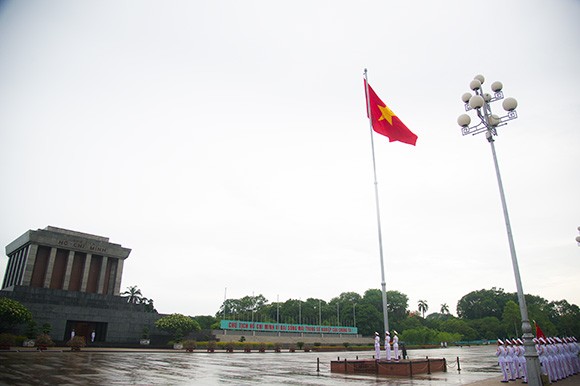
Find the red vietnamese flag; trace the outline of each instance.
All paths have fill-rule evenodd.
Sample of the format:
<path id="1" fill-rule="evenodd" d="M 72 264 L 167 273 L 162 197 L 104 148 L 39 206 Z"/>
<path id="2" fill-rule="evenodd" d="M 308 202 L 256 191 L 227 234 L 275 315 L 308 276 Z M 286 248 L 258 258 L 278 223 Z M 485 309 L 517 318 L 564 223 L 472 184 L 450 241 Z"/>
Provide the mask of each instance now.
<path id="1" fill-rule="evenodd" d="M 533 321 L 536 329 L 536 338 L 545 338 L 545 336 L 543 332 L 540 327 L 539 327 L 535 321 Z"/>
<path id="2" fill-rule="evenodd" d="M 370 108 L 370 112 L 372 125 L 374 131 L 387 137 L 388 137 L 390 142 L 397 141 L 403 142 L 411 145 L 415 145 L 418 137 L 408 129 L 394 113 L 381 100 L 374 91 L 367 83 L 365 78 L 365 94 L 368 86 L 367 104 Z"/>

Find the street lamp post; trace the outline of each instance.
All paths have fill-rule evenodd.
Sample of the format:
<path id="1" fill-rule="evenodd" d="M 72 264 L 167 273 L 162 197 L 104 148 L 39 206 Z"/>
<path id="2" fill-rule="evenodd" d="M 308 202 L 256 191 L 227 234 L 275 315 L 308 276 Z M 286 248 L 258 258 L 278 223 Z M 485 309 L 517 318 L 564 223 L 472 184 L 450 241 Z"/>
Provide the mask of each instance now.
<path id="1" fill-rule="evenodd" d="M 527 373 L 529 385 L 538 386 L 542 385 L 540 374 L 540 365 L 537 353 L 534 346 L 532 329 L 530 324 L 523 290 L 507 207 L 498 163 L 494 143 L 494 136 L 497 136 L 497 127 L 505 125 L 509 121 L 517 118 L 517 101 L 513 98 L 504 98 L 502 90 L 503 86 L 501 82 L 496 81 L 491 86 L 494 95 L 483 92 L 482 85 L 485 80 L 482 75 L 478 75 L 470 82 L 470 87 L 474 94 L 469 92 L 462 95 L 466 111 L 474 110 L 479 118 L 479 122 L 471 127 L 471 117 L 466 114 L 462 114 L 457 121 L 462 128 L 462 135 L 475 135 L 481 133 L 486 133 L 486 137 L 491 147 L 506 227 L 512 262 L 515 278 L 522 323 L 522 335 L 524 342 Z M 490 104 L 503 99 L 502 106 L 507 115 L 501 117 L 492 113 Z"/>
<path id="2" fill-rule="evenodd" d="M 319 305 L 318 309 L 319 313 L 319 326 L 323 325 L 322 324 L 321 315 L 321 301 L 319 298 Z"/>

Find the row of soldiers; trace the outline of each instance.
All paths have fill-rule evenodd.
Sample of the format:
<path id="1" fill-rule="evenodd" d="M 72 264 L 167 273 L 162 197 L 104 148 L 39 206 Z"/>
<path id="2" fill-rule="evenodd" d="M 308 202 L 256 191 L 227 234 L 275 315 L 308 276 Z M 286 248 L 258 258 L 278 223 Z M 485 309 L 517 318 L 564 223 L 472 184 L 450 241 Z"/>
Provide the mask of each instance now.
<path id="1" fill-rule="evenodd" d="M 548 375 L 550 382 L 556 381 L 578 373 L 580 372 L 580 361 L 578 356 L 580 348 L 575 337 L 569 338 L 546 338 L 543 337 L 539 338 L 534 338 L 535 347 L 539 358 L 542 372 Z M 523 341 L 519 339 L 505 339 L 504 341 L 498 339 L 498 347 L 496 353 L 503 377 L 502 382 L 504 383 L 518 379 L 522 379 L 523 383 L 527 383 L 527 375 L 526 360 L 524 356 L 525 351 Z"/>
<path id="2" fill-rule="evenodd" d="M 515 379 L 523 378 L 523 382 L 527 384 L 527 372 L 524 351 L 523 341 L 520 339 L 512 339 L 514 340 L 506 339 L 504 341 L 497 339 L 498 346 L 496 351 L 496 355 L 503 375 L 501 382 L 515 381 Z"/>
<path id="3" fill-rule="evenodd" d="M 387 331 L 385 334 L 384 347 L 386 355 L 386 361 L 392 361 L 391 350 L 391 345 L 394 352 L 394 360 L 397 361 L 399 360 L 399 347 L 398 340 L 399 340 L 397 331 L 393 330 L 393 336 L 392 340 L 389 332 Z M 375 332 L 375 359 L 380 360 L 381 347 L 380 346 L 380 337 L 378 332 Z M 402 353 L 405 354 L 405 352 Z"/>
<path id="4" fill-rule="evenodd" d="M 541 337 L 539 338 L 534 338 L 535 347 L 538 354 L 543 373 L 547 374 L 551 382 L 566 378 L 566 377 L 580 373 L 580 361 L 579 356 L 580 348 L 575 337 L 567 337 L 563 338 L 555 337 Z"/>

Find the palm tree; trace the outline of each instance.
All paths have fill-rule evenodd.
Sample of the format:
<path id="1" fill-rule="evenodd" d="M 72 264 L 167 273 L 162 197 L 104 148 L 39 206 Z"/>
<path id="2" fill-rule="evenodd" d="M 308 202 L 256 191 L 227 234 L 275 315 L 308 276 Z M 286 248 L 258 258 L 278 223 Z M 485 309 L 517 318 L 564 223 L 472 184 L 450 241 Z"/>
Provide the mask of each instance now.
<path id="1" fill-rule="evenodd" d="M 441 307 L 440 312 L 443 314 L 449 314 L 449 307 L 446 303 L 442 303 L 444 304 L 441 304 Z"/>
<path id="2" fill-rule="evenodd" d="M 140 303 L 143 298 L 141 291 L 137 286 L 129 286 L 126 291 L 120 294 L 123 295 L 128 295 L 128 299 L 127 302 L 130 303 L 136 304 Z"/>
<path id="3" fill-rule="evenodd" d="M 419 300 L 418 303 L 418 308 L 419 312 L 421 312 L 424 319 L 425 313 L 428 309 L 428 306 L 427 301 L 423 300 Z"/>

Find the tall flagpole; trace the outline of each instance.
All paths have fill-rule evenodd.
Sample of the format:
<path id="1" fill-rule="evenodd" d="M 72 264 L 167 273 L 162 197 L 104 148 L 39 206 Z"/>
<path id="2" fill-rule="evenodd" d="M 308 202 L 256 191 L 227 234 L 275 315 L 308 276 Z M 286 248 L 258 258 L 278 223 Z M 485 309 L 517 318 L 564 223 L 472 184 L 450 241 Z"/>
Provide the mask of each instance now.
<path id="1" fill-rule="evenodd" d="M 378 234 L 380 258 L 381 279 L 383 312 L 384 328 L 384 332 L 389 331 L 387 304 L 386 286 L 383 255 L 382 238 L 380 215 L 379 203 L 378 186 L 376 168 L 373 134 L 372 119 L 370 105 L 369 91 L 367 74 L 367 70 L 365 67 L 364 73 L 366 93 L 367 113 L 369 120 L 370 135 L 372 152 L 373 168 L 375 193 L 375 197 L 377 218 Z"/>

